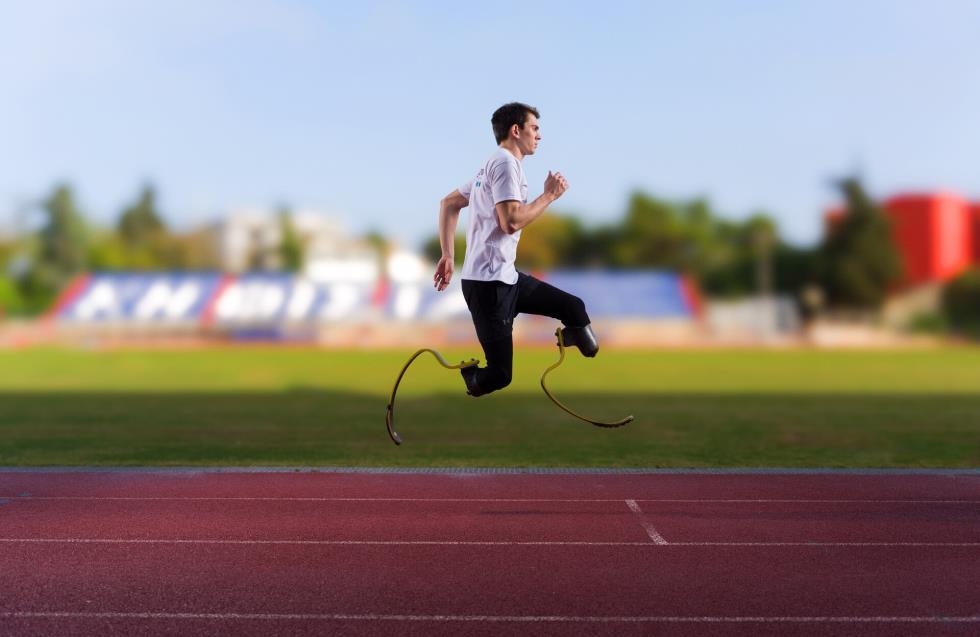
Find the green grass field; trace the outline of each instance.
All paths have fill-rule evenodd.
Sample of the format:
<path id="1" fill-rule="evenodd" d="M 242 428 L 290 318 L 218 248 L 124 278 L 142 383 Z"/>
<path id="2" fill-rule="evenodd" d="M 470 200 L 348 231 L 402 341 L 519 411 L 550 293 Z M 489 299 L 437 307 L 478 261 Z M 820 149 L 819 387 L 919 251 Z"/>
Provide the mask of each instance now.
<path id="1" fill-rule="evenodd" d="M 980 349 L 854 352 L 798 351 L 605 351 L 590 361 L 572 351 L 563 366 L 549 376 L 549 386 L 566 404 L 596 417 L 612 419 L 634 413 L 636 422 L 615 431 L 595 428 L 568 417 L 549 402 L 538 385 L 541 371 L 557 358 L 554 349 L 520 350 L 515 354 L 515 380 L 507 390 L 475 400 L 464 395 L 458 373 L 443 369 L 430 357 L 419 358 L 402 384 L 396 409 L 396 426 L 407 442 L 396 448 L 385 434 L 384 409 L 393 379 L 411 351 L 327 351 L 252 348 L 191 351 L 96 352 L 48 349 L 0 352 L 0 466 L 177 465 L 676 467 L 980 467 Z M 451 361 L 481 354 L 471 349 L 444 352 Z"/>

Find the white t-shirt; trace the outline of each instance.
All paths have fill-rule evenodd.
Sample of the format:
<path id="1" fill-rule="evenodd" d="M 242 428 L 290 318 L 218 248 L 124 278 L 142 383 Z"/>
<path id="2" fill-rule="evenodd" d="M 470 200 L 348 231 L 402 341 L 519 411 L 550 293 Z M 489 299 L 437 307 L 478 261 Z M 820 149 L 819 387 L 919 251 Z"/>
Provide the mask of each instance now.
<path id="1" fill-rule="evenodd" d="M 459 188 L 459 192 L 469 200 L 470 218 L 467 234 L 465 255 L 461 278 L 482 281 L 501 281 L 508 284 L 517 283 L 518 275 L 514 265 L 521 230 L 509 235 L 500 229 L 495 207 L 498 202 L 513 200 L 526 204 L 528 189 L 526 178 L 520 161 L 505 148 L 499 148 L 472 180 Z"/>

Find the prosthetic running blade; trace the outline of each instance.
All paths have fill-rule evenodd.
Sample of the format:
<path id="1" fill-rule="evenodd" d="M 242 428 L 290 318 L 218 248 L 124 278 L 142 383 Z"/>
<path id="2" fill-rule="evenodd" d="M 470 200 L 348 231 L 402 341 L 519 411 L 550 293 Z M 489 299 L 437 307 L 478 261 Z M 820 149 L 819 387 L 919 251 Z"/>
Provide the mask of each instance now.
<path id="1" fill-rule="evenodd" d="M 556 329 L 560 357 L 558 361 L 546 369 L 541 376 L 541 386 L 547 396 L 561 409 L 570 415 L 583 421 L 598 427 L 611 428 L 620 427 L 626 425 L 634 420 L 634 416 L 630 415 L 620 420 L 608 422 L 595 420 L 581 415 L 573 411 L 558 400 L 547 388 L 545 380 L 547 375 L 564 361 L 565 353 L 565 346 L 561 328 Z"/>
<path id="2" fill-rule="evenodd" d="M 394 404 L 397 391 L 400 383 L 409 366 L 413 363 L 415 359 L 425 352 L 432 354 L 441 365 L 446 368 L 452 370 L 480 364 L 478 359 L 471 359 L 468 361 L 462 361 L 458 364 L 454 365 L 448 363 L 437 351 L 428 348 L 424 348 L 415 352 L 408 360 L 402 368 L 394 384 L 386 410 L 386 423 L 388 434 L 396 445 L 402 444 L 402 437 L 395 431 L 393 422 L 394 416 Z"/>

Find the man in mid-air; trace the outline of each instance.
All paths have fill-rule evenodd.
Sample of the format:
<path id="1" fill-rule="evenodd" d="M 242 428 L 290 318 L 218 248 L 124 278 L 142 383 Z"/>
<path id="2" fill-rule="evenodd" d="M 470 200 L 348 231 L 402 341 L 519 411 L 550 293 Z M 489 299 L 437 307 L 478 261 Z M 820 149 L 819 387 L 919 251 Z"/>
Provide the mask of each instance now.
<path id="1" fill-rule="evenodd" d="M 516 270 L 514 263 L 522 229 L 536 219 L 568 189 L 568 181 L 558 172 L 549 172 L 544 184 L 544 192 L 531 202 L 527 202 L 528 188 L 522 165 L 523 158 L 534 153 L 540 140 L 539 112 L 533 107 L 517 102 L 505 104 L 493 113 L 491 123 L 498 147 L 474 178 L 442 199 L 439 218 L 441 254 L 434 276 L 435 289 L 442 291 L 449 285 L 454 269 L 454 237 L 460 211 L 469 205 L 471 211 L 466 240 L 466 250 L 461 276 L 462 290 L 487 361 L 486 367 L 471 366 L 460 369 L 469 395 L 479 396 L 504 388 L 511 382 L 513 353 L 513 319 L 521 313 L 549 316 L 563 322 L 562 339 L 565 346 L 576 345 L 585 356 L 594 357 L 599 348 L 582 299 Z"/>

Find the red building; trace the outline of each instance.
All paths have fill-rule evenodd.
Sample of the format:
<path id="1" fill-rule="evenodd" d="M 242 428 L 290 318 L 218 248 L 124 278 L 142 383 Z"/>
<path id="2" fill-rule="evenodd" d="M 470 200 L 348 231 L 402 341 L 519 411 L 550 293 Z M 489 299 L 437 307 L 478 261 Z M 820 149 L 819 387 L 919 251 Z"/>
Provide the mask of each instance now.
<path id="1" fill-rule="evenodd" d="M 893 235 L 903 258 L 904 266 L 903 284 L 907 286 L 928 282 L 950 280 L 973 263 L 973 240 L 974 226 L 969 203 L 960 197 L 947 193 L 931 194 L 913 194 L 896 196 L 885 201 L 883 206 L 892 219 Z"/>
<path id="2" fill-rule="evenodd" d="M 980 264 L 980 203 L 974 203 L 969 206 L 969 213 L 971 224 L 971 240 L 972 242 L 971 259 L 974 264 Z"/>

